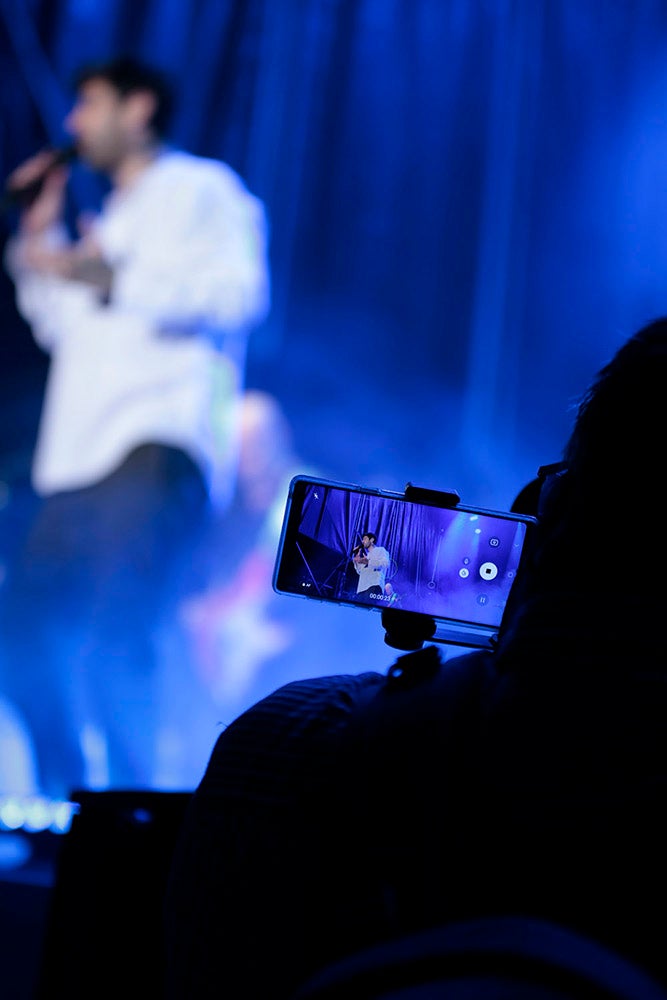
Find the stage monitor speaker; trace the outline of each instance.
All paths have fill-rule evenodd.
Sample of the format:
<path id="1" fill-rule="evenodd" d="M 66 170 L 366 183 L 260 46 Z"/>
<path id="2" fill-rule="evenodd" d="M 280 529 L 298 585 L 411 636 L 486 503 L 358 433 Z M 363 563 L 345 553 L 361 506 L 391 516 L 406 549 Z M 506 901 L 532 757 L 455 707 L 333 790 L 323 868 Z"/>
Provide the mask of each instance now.
<path id="1" fill-rule="evenodd" d="M 99 996 L 157 997 L 162 994 L 163 959 L 162 910 L 171 857 L 190 796 L 190 792 L 128 791 L 76 792 L 71 798 L 79 807 L 60 850 L 40 966 L 37 1000 Z"/>

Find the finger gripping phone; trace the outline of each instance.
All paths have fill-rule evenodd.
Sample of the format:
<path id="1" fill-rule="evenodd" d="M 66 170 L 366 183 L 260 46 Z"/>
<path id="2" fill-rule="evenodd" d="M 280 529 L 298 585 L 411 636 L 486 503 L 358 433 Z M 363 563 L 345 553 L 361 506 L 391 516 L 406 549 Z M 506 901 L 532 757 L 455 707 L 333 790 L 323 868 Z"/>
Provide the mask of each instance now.
<path id="1" fill-rule="evenodd" d="M 491 649 L 516 575 L 529 531 L 536 519 L 526 515 L 462 505 L 455 494 L 407 489 L 405 494 L 297 475 L 290 482 L 273 577 L 273 588 L 277 593 L 381 612 L 389 607 L 431 617 L 435 624 L 434 641 Z"/>

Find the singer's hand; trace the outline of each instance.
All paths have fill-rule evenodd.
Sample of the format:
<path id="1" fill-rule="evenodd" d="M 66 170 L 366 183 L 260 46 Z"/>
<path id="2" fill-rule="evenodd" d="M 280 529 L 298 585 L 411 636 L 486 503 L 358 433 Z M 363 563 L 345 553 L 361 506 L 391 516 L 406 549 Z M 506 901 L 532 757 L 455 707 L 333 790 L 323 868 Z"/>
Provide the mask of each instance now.
<path id="1" fill-rule="evenodd" d="M 13 171 L 7 179 L 6 186 L 8 190 L 21 189 L 40 178 L 44 178 L 41 189 L 32 204 L 23 209 L 21 216 L 21 228 L 24 233 L 32 236 L 42 233 L 60 220 L 63 212 L 65 191 L 69 170 L 64 166 L 52 167 L 53 163 L 58 154 L 54 151 L 45 150 L 27 160 Z"/>
<path id="2" fill-rule="evenodd" d="M 93 286 L 105 297 L 110 294 L 113 275 L 112 269 L 104 259 L 99 249 L 91 237 L 87 237 L 74 245 L 55 250 L 46 248 L 39 240 L 26 240 L 23 251 L 23 262 L 29 267 L 44 274 L 51 274 L 69 280 L 82 282 Z"/>

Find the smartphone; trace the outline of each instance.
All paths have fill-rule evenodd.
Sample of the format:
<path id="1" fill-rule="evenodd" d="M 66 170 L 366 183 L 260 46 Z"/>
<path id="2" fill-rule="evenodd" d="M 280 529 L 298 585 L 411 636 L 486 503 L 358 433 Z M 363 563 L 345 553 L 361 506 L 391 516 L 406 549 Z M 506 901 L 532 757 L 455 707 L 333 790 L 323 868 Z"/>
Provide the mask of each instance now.
<path id="1" fill-rule="evenodd" d="M 276 593 L 381 612 L 388 607 L 432 617 L 435 623 L 434 641 L 479 648 L 492 648 L 529 533 L 536 519 L 526 515 L 467 506 L 457 502 L 456 506 L 439 506 L 446 496 L 435 491 L 406 490 L 406 494 L 298 475 L 290 481 L 273 576 L 273 588 Z"/>

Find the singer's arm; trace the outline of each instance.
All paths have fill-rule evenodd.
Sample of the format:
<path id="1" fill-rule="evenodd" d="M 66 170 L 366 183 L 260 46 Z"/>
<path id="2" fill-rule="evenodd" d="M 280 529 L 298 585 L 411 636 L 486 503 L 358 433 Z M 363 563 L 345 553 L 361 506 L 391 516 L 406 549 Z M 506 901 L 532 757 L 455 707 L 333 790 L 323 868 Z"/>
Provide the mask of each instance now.
<path id="1" fill-rule="evenodd" d="M 60 161 L 54 158 L 55 154 L 50 151 L 42 151 L 24 162 L 11 173 L 6 183 L 6 190 L 8 194 L 28 189 L 34 184 L 41 181 L 37 191 L 21 212 L 20 231 L 25 238 L 37 239 L 62 221 L 64 209 L 65 192 L 69 171 Z"/>
<path id="2" fill-rule="evenodd" d="M 63 222 L 67 170 L 62 166 L 47 171 L 38 194 L 21 213 L 17 233 L 6 243 L 5 266 L 15 283 L 19 310 L 32 327 L 34 338 L 45 350 L 51 350 L 55 342 L 61 339 L 66 331 L 81 322 L 81 316 L 99 308 L 101 280 L 97 279 L 94 286 L 81 280 L 73 280 L 76 265 L 84 265 L 83 256 L 69 237 Z M 32 178 L 44 173 L 45 154 L 39 154 L 15 170 L 8 180 L 8 186 L 29 184 Z"/>
<path id="3" fill-rule="evenodd" d="M 71 331 L 83 325 L 90 330 L 94 314 L 101 311 L 98 293 L 84 283 L 64 279 L 51 272 L 40 270 L 30 265 L 30 247 L 36 251 L 36 243 L 20 232 L 9 240 L 6 247 L 4 261 L 7 272 L 14 281 L 18 310 L 30 325 L 36 342 L 48 352 Z M 63 253 L 68 245 L 68 237 L 64 228 L 55 226 L 40 237 L 39 243 L 43 251 L 57 253 L 62 247 Z"/>
<path id="4" fill-rule="evenodd" d="M 83 240 L 77 243 L 65 245 L 58 249 L 50 249 L 43 241 L 27 240 L 23 249 L 23 259 L 26 266 L 45 275 L 52 275 L 66 280 L 84 283 L 93 287 L 106 300 L 110 294 L 113 278 L 113 270 L 103 257 L 93 241 Z"/>
<path id="5" fill-rule="evenodd" d="M 31 202 L 24 208 L 21 214 L 18 234 L 15 238 L 12 254 L 16 269 L 91 285 L 104 301 L 109 296 L 113 274 L 95 242 L 88 236 L 74 243 L 63 237 L 64 228 L 62 223 L 68 171 L 63 165 L 52 166 L 54 153 L 42 152 L 31 158 L 13 172 L 7 183 L 7 191 L 24 189 L 36 180 L 41 180 L 41 186 Z"/>
<path id="6" fill-rule="evenodd" d="M 362 568 L 368 566 L 369 560 L 365 554 L 363 548 L 361 548 L 354 551 L 352 560 L 355 571 L 360 574 Z"/>

